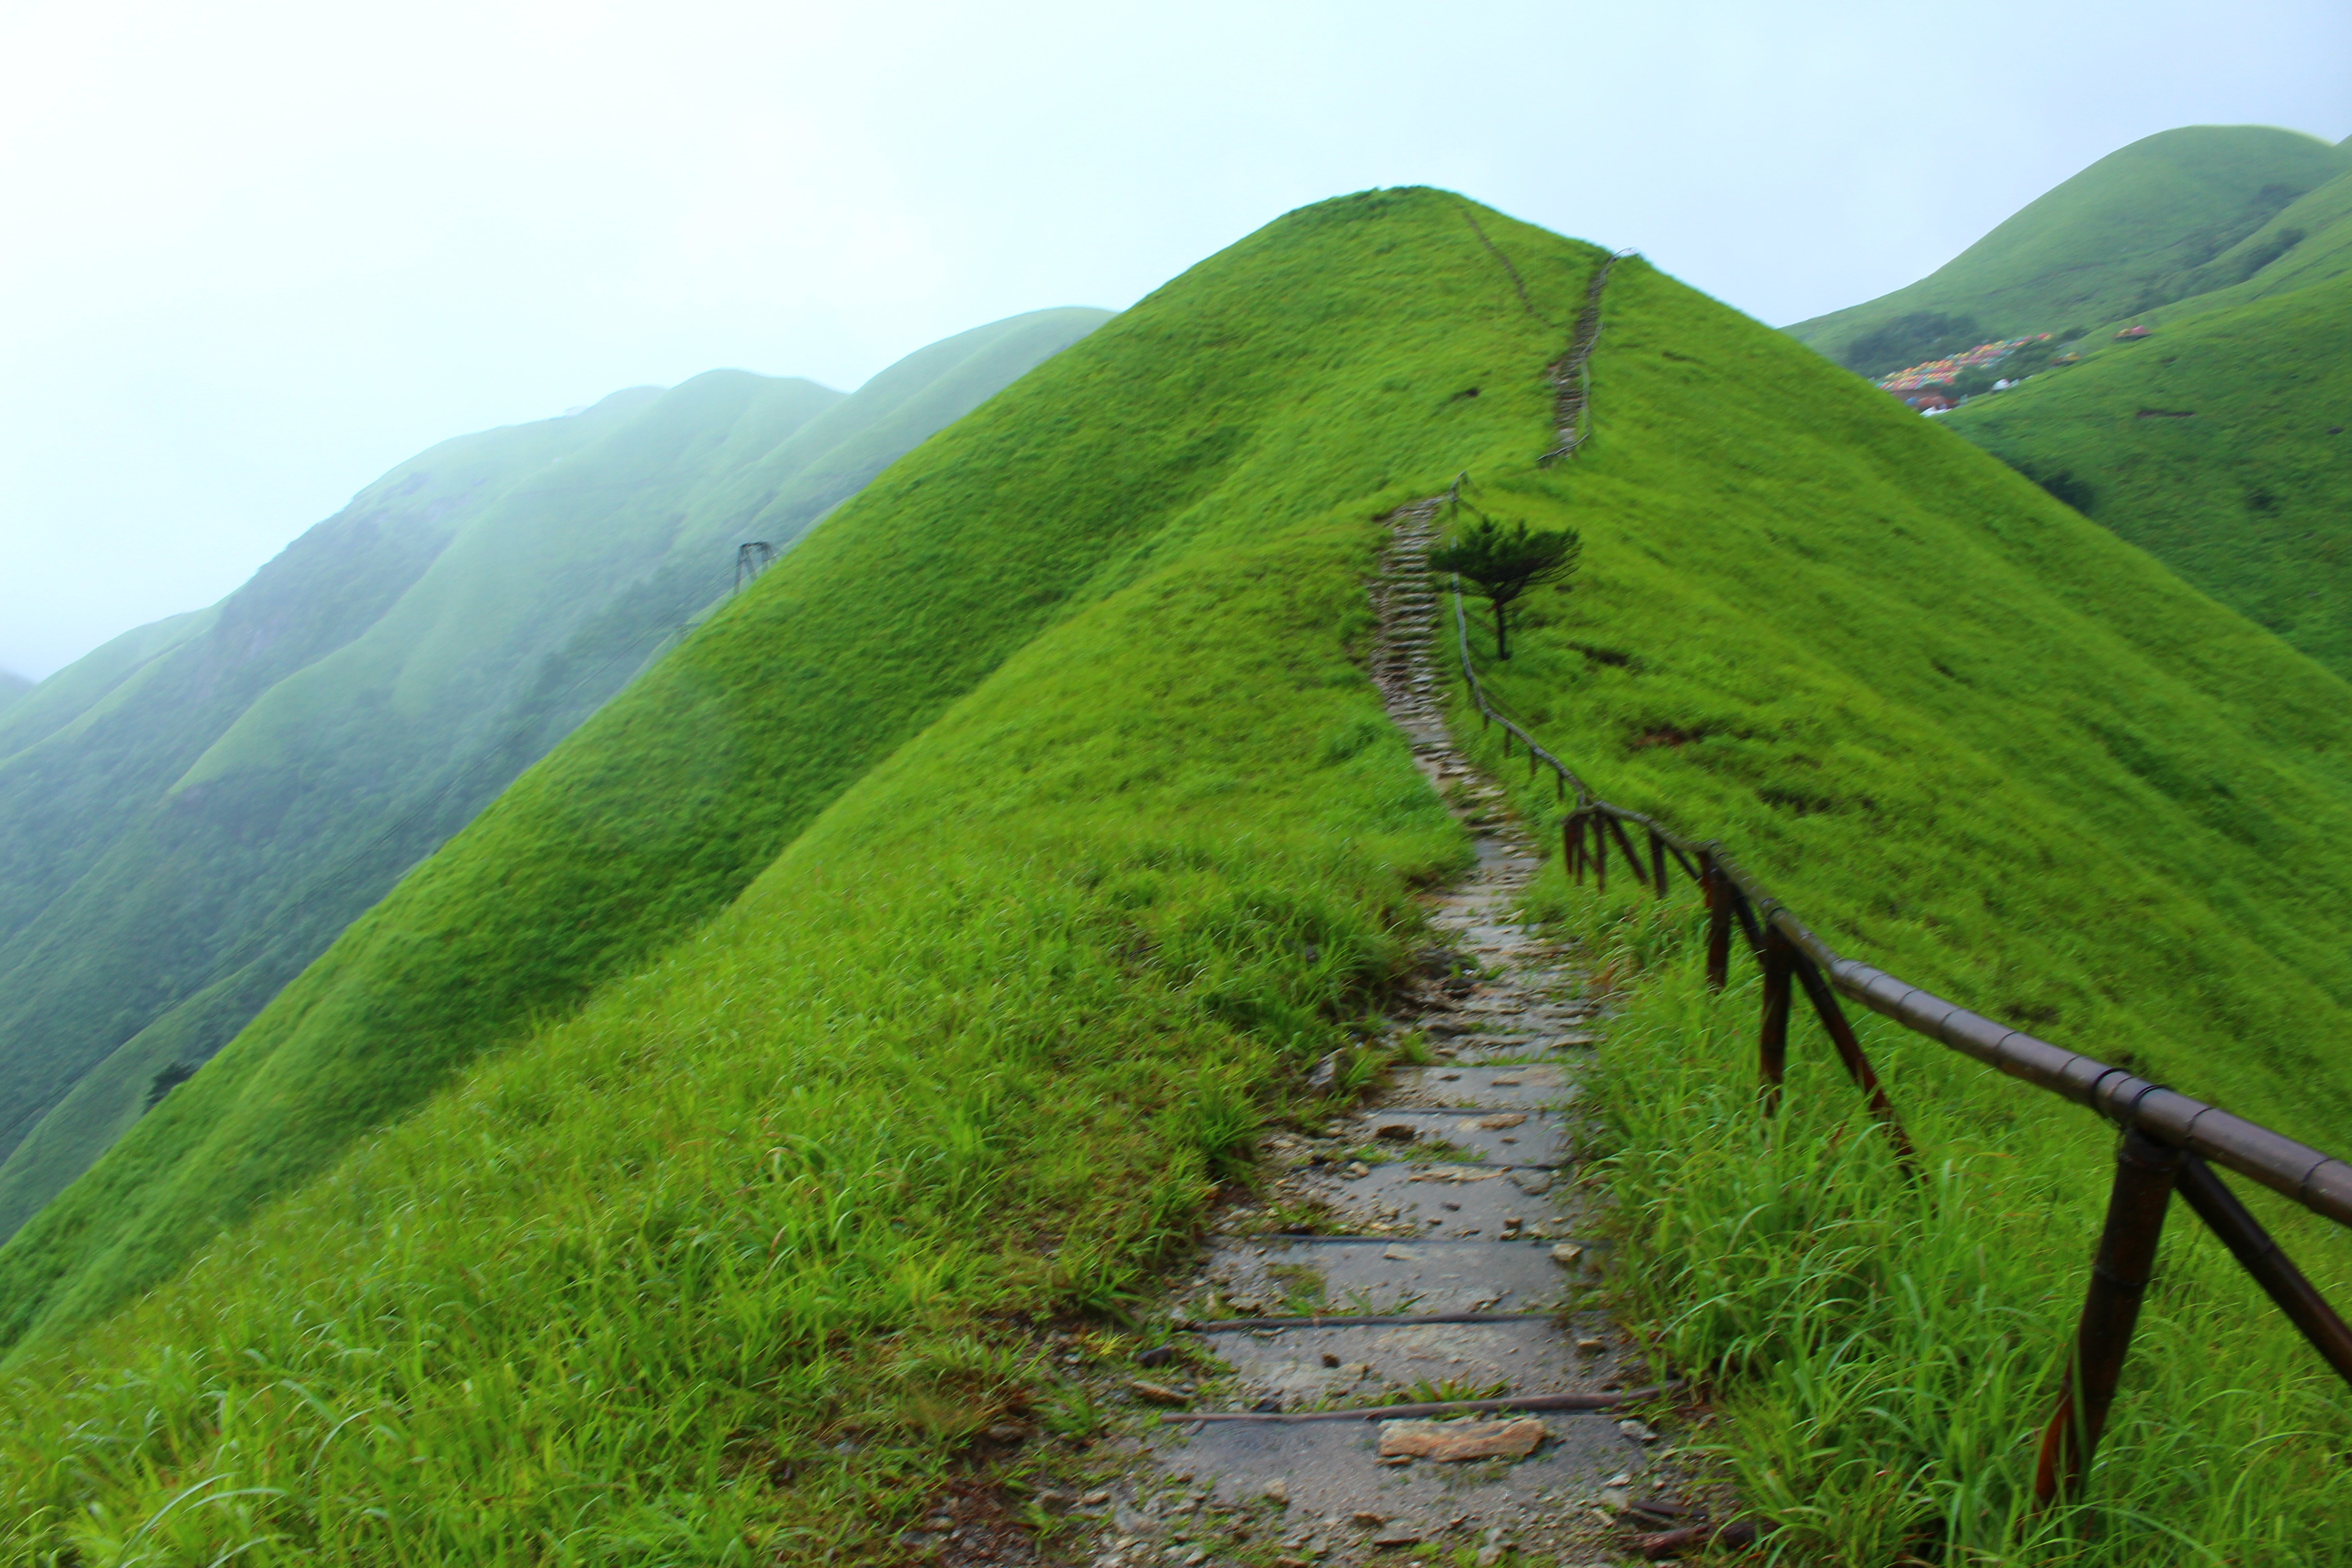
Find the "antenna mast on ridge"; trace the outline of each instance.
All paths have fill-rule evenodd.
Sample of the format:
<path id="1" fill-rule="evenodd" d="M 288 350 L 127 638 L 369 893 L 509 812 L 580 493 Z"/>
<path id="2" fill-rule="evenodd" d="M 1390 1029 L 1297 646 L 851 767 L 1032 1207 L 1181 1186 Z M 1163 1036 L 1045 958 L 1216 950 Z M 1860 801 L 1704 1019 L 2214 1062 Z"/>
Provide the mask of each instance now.
<path id="1" fill-rule="evenodd" d="M 736 561 L 734 592 L 739 592 L 749 583 L 754 580 L 774 562 L 776 552 L 770 542 L 755 541 L 740 544 Z"/>

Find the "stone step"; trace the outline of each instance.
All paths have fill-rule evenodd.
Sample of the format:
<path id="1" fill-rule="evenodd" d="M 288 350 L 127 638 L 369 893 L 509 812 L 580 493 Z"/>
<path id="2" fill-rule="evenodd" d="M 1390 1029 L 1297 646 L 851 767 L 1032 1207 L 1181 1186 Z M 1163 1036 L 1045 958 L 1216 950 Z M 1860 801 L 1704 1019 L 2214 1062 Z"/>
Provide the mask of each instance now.
<path id="1" fill-rule="evenodd" d="M 1552 1243 L 1349 1236 L 1270 1238 L 1245 1246 L 1224 1243 L 1213 1252 L 1204 1270 L 1228 1304 L 1253 1300 L 1266 1316 L 1296 1315 L 1311 1310 L 1353 1313 L 1506 1311 L 1544 1310 L 1564 1300 L 1573 1278 L 1552 1256 Z"/>
<path id="2" fill-rule="evenodd" d="M 1447 1393 L 1465 1397 L 1488 1397 L 1497 1384 L 1515 1394 L 1595 1392 L 1602 1381 L 1618 1381 L 1618 1346 L 1589 1353 L 1577 1350 L 1576 1339 L 1607 1342 L 1605 1315 L 1591 1311 L 1571 1314 L 1570 1333 L 1561 1333 L 1558 1319 L 1547 1315 L 1507 1323 L 1308 1327 L 1224 1332 L 1199 1336 L 1202 1345 L 1244 1381 L 1253 1400 L 1275 1397 L 1284 1410 L 1331 1408 L 1412 1392 L 1417 1384 L 1457 1385 Z"/>
<path id="3" fill-rule="evenodd" d="M 1544 1440 L 1529 1457 L 1514 1462 L 1380 1464 L 1377 1419 L 1309 1422 L 1223 1422 L 1187 1426 L 1179 1418 L 1150 1441 L 1160 1464 L 1209 1492 L 1211 1503 L 1246 1517 L 1253 1542 L 1273 1542 L 1276 1554 L 1315 1555 L 1359 1562 L 1381 1542 L 1419 1542 L 1470 1549 L 1498 1526 L 1507 1535 L 1556 1519 L 1587 1499 L 1619 1473 L 1638 1479 L 1650 1463 L 1641 1445 L 1621 1432 L 1610 1412 L 1531 1415 L 1544 1426 Z M 1231 1539 L 1195 1526 L 1202 1544 Z M 1279 1480 L 1280 1502 L 1266 1495 Z"/>
<path id="4" fill-rule="evenodd" d="M 1412 1127 L 1420 1136 L 1412 1143 L 1397 1142 L 1401 1157 L 1410 1160 L 1416 1144 L 1441 1143 L 1482 1156 L 1486 1164 L 1520 1166 L 1555 1166 L 1570 1161 L 1568 1131 L 1559 1115 L 1538 1110 L 1382 1110 L 1362 1120 L 1377 1129 Z"/>
<path id="5" fill-rule="evenodd" d="M 1574 1101 L 1581 1090 L 1560 1065 L 1540 1063 L 1515 1068 L 1456 1066 L 1414 1068 L 1397 1076 L 1393 1093 L 1405 1102 L 1502 1110 L 1525 1107 L 1552 1106 Z"/>
<path id="6" fill-rule="evenodd" d="M 1543 1256 L 1549 1260 L 1549 1243 L 1570 1238 L 1569 1223 L 1553 1211 L 1552 1194 L 1564 1194 L 1573 1176 L 1571 1172 L 1493 1165 L 1397 1163 L 1374 1165 L 1366 1175 L 1351 1177 L 1339 1171 L 1306 1184 L 1349 1229 L 1367 1230 L 1379 1226 L 1426 1240 L 1485 1239 L 1505 1247 L 1544 1245 Z M 1512 1232 L 1506 1221 L 1521 1220 L 1521 1233 L 1538 1233 L 1533 1242 L 1499 1241 Z"/>

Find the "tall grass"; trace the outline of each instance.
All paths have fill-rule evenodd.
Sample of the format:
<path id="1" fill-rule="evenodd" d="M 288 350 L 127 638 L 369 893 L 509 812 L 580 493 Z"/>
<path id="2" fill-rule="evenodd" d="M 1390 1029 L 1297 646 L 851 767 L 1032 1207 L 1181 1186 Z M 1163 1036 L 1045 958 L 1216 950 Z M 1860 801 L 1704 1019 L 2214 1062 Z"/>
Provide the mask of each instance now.
<path id="1" fill-rule="evenodd" d="M 1219 1157 L 1257 1133 L 1266 1084 L 1346 1039 L 1328 1018 L 1385 969 L 1391 938 L 1343 896 L 1347 870 L 1177 838 L 1061 845 L 992 837 L 871 870 L 844 866 L 822 898 L 780 901 L 761 916 L 824 919 L 834 940 L 780 960 L 744 927 L 693 945 L 614 992 L 610 1003 L 514 1053 L 194 1267 L 181 1287 L 101 1333 L 79 1358 L 109 1372 L 11 1390 L 0 1453 L 0 1515 L 14 1523 L 16 1561 L 67 1550 L 81 1563 L 267 1562 L 798 1562 L 887 1535 L 966 1440 L 1049 1381 L 1006 1347 L 1005 1316 L 1120 1307 L 1166 1246 L 1189 1234 Z M 1288 1029 L 1248 1035 L 1219 1016 L 1237 994 Z"/>
<path id="2" fill-rule="evenodd" d="M 2113 1131 L 2089 1114 L 1867 1016 L 1859 1030 L 1920 1153 L 1925 1181 L 1907 1180 L 1801 1002 L 1780 1114 L 1761 1113 L 1755 1050 L 1760 999 L 1753 963 L 1740 954 L 1729 989 L 1712 994 L 1703 983 L 1703 909 L 1685 895 L 1663 905 L 1622 889 L 1604 898 L 1564 885 L 1555 869 L 1538 897 L 1622 983 L 1593 1096 L 1612 1146 L 1606 1167 L 1623 1238 L 1620 1307 L 1662 1357 L 1706 1384 L 1724 1422 L 1710 1443 L 1756 1514 L 1781 1527 L 1769 1540 L 1776 1561 L 1867 1563 L 2328 1564 L 2352 1560 L 2341 1522 L 2352 1507 L 2352 1397 L 2183 1205 L 2175 1203 L 2124 1384 L 2080 1501 L 2042 1515 L 2032 1507 L 2034 1458 L 2080 1309 L 2112 1167 Z M 2352 1252 L 2331 1227 L 2264 1202 L 2265 1219 L 2338 1302 L 2352 1300 Z"/>
<path id="3" fill-rule="evenodd" d="M 712 1563 L 875 1553 L 984 1426 L 1053 1393 L 1019 1350 L 1021 1322 L 1071 1310 L 1117 1314 L 1173 1244 L 1191 1237 L 1209 1193 L 1378 996 L 1418 926 L 1412 888 L 1464 858 L 1462 836 L 1411 770 L 1395 731 L 1363 731 L 1370 682 L 1284 668 L 1290 637 L 1342 626 L 1376 532 L 1359 521 L 1165 572 L 1045 638 L 829 813 L 704 932 L 483 1068 L 195 1261 L 175 1283 L 58 1355 L 21 1357 L 0 1424 L 0 1509 L 23 1562 L 66 1551 L 87 1564 L 195 1561 Z M 1199 700 L 1169 700 L 1142 728 L 1121 723 L 1127 693 L 1171 657 L 1208 681 Z M 1051 714 L 1065 729 L 1005 748 L 1005 723 Z M 1263 692 L 1255 717 L 1209 695 L 1242 682 Z"/>

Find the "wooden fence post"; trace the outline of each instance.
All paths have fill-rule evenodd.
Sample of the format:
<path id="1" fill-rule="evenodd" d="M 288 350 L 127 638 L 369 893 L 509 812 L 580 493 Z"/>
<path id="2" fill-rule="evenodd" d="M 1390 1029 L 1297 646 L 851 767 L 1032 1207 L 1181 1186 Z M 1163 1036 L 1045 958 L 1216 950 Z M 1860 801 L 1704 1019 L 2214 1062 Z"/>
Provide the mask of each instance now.
<path id="1" fill-rule="evenodd" d="M 2037 1503 L 2045 1506 L 2079 1491 L 2105 1425 L 2129 1346 L 2152 1267 L 2182 1152 L 2134 1128 L 2126 1131 L 2118 1150 L 2110 1201 L 2071 1356 L 2056 1408 L 2042 1439 L 2034 1487 Z"/>
<path id="2" fill-rule="evenodd" d="M 1865 1096 L 1872 1114 L 1886 1128 L 1897 1162 L 1909 1177 L 1919 1179 L 1916 1153 L 1832 990 L 1810 955 L 1795 954 L 1794 970 L 1851 1079 Z"/>
<path id="3" fill-rule="evenodd" d="M 2352 1330 L 2279 1248 L 2267 1231 L 2203 1160 L 2192 1154 L 2184 1155 L 2175 1182 L 2181 1195 L 2340 1377 L 2352 1384 Z"/>

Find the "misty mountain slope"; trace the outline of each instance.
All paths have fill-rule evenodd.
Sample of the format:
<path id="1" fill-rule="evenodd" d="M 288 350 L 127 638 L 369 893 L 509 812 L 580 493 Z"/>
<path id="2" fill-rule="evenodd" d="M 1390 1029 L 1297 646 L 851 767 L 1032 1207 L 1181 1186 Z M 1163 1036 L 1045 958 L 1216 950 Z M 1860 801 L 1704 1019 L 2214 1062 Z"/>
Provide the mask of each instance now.
<path id="1" fill-rule="evenodd" d="M 760 537 L 780 547 L 887 459 L 1103 319 L 1101 312 L 1061 310 L 1003 321 L 930 346 L 847 397 L 813 384 L 719 371 L 670 390 L 619 394 L 579 416 L 460 438 L 397 468 L 226 601 L 208 627 L 142 664 L 55 733 L 0 763 L 0 1106 L 6 1110 L 0 1226 L 18 1224 L 240 1026 L 357 912 L 624 683 L 733 584 L 737 542 Z M 76 668 L 52 681 L 96 688 Z"/>
<path id="2" fill-rule="evenodd" d="M 2235 282 L 2261 264 L 2248 252 L 2231 253 L 2294 201 L 2352 169 L 2352 152 L 2300 133 L 2262 127 L 2186 127 L 2148 136 L 2104 158 L 2030 204 L 1929 277 L 1873 300 L 1795 324 L 1786 330 L 1847 367 L 1872 376 L 1984 341 L 2095 325 Z"/>
<path id="3" fill-rule="evenodd" d="M 155 655 L 203 631 L 218 612 L 215 606 L 164 618 L 121 635 L 22 693 L 23 702 L 12 702 L 0 715 L 0 761 L 79 719 L 147 664 Z"/>
<path id="4" fill-rule="evenodd" d="M 1359 669 L 1386 515 L 1467 471 L 1479 505 L 1586 534 L 1577 590 L 1531 605 L 1525 655 L 1496 673 L 1549 741 L 1607 793 L 1727 840 L 1833 940 L 1904 974 L 2328 1144 L 2352 1130 L 2352 1085 L 2332 1049 L 2352 1007 L 2352 962 L 2327 915 L 2352 897 L 2352 688 L 1978 451 L 1788 340 L 1630 259 L 1611 282 L 1586 455 L 1549 468 L 1552 363 L 1599 251 L 1478 211 L 1528 289 L 1528 308 L 1446 193 L 1401 190 L 1303 208 L 1206 261 L 895 465 L 534 767 L 336 942 L 220 1053 L 0 1251 L 12 1360 L 0 1510 L 23 1552 L 247 1554 L 257 1563 L 523 1559 L 557 1536 L 578 1561 L 880 1558 L 979 1434 L 1013 1409 L 1058 1433 L 1097 1418 L 1004 1325 L 1123 1311 L 1269 1121 L 1322 1111 L 1302 1083 L 1417 941 L 1412 890 L 1465 853 Z M 1920 1292 L 1843 1257 L 1809 1321 L 1840 1334 L 1864 1309 L 1930 1319 L 1934 1367 L 1879 1337 L 1839 1338 L 1832 1396 L 1870 1376 L 1872 1402 L 1780 1428 L 1727 1426 L 1735 1461 L 1770 1458 L 1791 1552 L 1856 1562 L 1857 1529 L 1922 1540 L 1959 1494 L 1968 1546 L 2000 1561 L 2021 1451 L 2102 1207 L 2113 1140 L 2091 1117 L 1864 1022 L 1930 1172 L 2001 1164 L 1897 1212 L 1909 1232 L 1958 1235 L 1976 1271 Z M 2150 1292 L 2142 1336 L 2176 1351 L 2160 1408 L 2128 1394 L 2103 1451 L 2153 1512 L 2210 1503 L 2183 1561 L 2323 1552 L 2351 1420 L 2214 1249 L 2182 1234 L 2166 1255 L 2199 1289 Z M 1629 1272 L 1729 1237 L 1832 1246 L 1875 1214 L 1809 1186 L 1760 1205 L 1626 1211 Z M 1726 1095 L 1729 1146 L 1778 1148 L 1752 1095 L 1752 989 L 1656 1028 Z M 1810 1108 L 1856 1105 L 1818 1038 L 1791 1051 L 1808 1151 L 1884 1153 L 1864 1128 Z M 2080 1562 L 2162 1561 L 2179 1538 L 2110 1521 Z M 2011 1368 L 1975 1405 L 1936 1404 L 1953 1368 Z M 1627 1152 L 1665 1173 L 1708 1170 L 1706 1139 Z M 2332 1284 L 2346 1260 L 2283 1225 L 2301 1260 Z M 1852 1510 L 1814 1501 L 1854 1475 L 1876 1478 Z M 1751 1301 L 1700 1297 L 1737 1340 Z M 1776 1363 L 1724 1360 L 1730 1394 Z M 1631 946 L 1605 958 L 1624 984 L 1649 961 Z M 190 1486 L 232 1502 L 167 1509 Z"/>
<path id="5" fill-rule="evenodd" d="M 363 920 L 25 1233 L 18 1282 L 57 1270 L 60 1247 L 79 1258 L 63 1313 L 80 1316 L 176 1265 L 194 1239 L 318 1170 L 353 1138 L 410 1106 L 472 1057 L 564 1010 L 721 909 L 820 809 L 1065 610 L 1143 571 L 1154 546 L 1201 514 L 1234 521 L 1260 505 L 1323 514 L 1337 493 L 1375 493 L 1391 477 L 1360 468 L 1454 448 L 1448 428 L 1508 426 L 1505 402 L 1453 399 L 1489 373 L 1516 374 L 1523 402 L 1538 396 L 1538 378 L 1458 321 L 1451 294 L 1433 289 L 1409 315 L 1383 302 L 1381 289 L 1315 281 L 1350 226 L 1302 253 L 1261 238 L 1285 289 L 1331 301 L 1339 320 L 1286 316 L 1257 295 L 1265 272 L 1229 253 L 1215 264 L 1245 282 L 1208 315 L 1176 309 L 1118 321 L 1030 375 L 888 471 L 704 631 L 664 659 Z M 1291 426 L 1328 430 L 1317 447 L 1256 442 L 1264 408 L 1302 404 Z M 1377 365 L 1403 359 L 1412 379 L 1392 391 L 1324 368 L 1341 353 Z M 8 1290 L 5 1305 L 18 1330 L 49 1307 L 47 1290 Z M 1488 273 L 1452 253 L 1456 226 L 1422 242 L 1482 286 Z M 1417 259 L 1374 261 L 1371 275 L 1402 288 Z M 1246 333 L 1255 341 L 1248 357 L 1209 352 Z M 1529 325 L 1511 319 L 1507 345 Z"/>
<path id="6" fill-rule="evenodd" d="M 2184 297 L 2180 300 L 2137 314 L 2134 320 L 2153 326 L 2190 315 L 2232 307 L 2318 284 L 2352 270 L 2352 171 L 2304 195 L 2210 265 L 2213 277 L 2237 280 Z"/>

